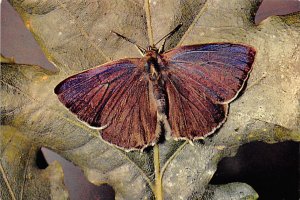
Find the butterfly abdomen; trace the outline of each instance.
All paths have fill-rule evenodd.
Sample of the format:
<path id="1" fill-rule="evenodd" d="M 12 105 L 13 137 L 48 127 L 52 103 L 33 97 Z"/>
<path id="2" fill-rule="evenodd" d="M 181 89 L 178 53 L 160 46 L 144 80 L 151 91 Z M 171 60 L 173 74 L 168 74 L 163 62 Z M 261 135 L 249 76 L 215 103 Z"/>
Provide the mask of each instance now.
<path id="1" fill-rule="evenodd" d="M 161 83 L 160 85 L 161 81 L 152 81 L 153 95 L 156 102 L 157 110 L 158 113 L 161 114 L 165 114 L 167 109 L 167 96 L 164 88 L 162 84 Z"/>

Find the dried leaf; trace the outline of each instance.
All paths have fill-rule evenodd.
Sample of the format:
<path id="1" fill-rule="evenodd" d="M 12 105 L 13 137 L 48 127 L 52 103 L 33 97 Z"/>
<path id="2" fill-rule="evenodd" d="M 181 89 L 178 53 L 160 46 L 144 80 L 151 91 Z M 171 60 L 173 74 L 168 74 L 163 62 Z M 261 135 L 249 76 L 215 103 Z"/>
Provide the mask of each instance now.
<path id="1" fill-rule="evenodd" d="M 35 155 L 39 147 L 27 138 L 25 134 L 19 132 L 16 128 L 9 126 L 1 126 L 0 145 L 1 154 L 0 155 L 1 160 L 0 167 L 1 174 L 0 179 L 1 188 L 0 193 L 3 199 L 54 199 L 68 199 L 68 194 L 63 184 L 63 173 L 62 168 L 58 162 L 54 162 L 44 170 L 38 169 L 35 162 Z"/>
<path id="2" fill-rule="evenodd" d="M 255 27 L 253 17 L 260 3 L 260 0 L 234 0 L 225 4 L 221 0 L 193 1 L 179 1 L 175 0 L 163 1 L 153 0 L 149 3 L 148 1 L 73 1 L 10 1 L 23 18 L 26 25 L 34 34 L 49 59 L 60 69 L 60 73 L 52 73 L 37 67 L 28 67 L 12 65 L 2 66 L 2 79 L 1 120 L 2 124 L 14 127 L 26 138 L 30 138 L 38 147 L 44 146 L 52 149 L 80 167 L 91 182 L 96 184 L 109 183 L 115 190 L 117 199 L 153 199 L 155 175 L 153 164 L 153 150 L 149 149 L 143 153 L 137 152 L 126 153 L 106 143 L 99 138 L 97 132 L 87 127 L 59 103 L 53 91 L 54 87 L 62 80 L 72 74 L 108 61 L 125 57 L 137 57 L 138 53 L 133 46 L 111 34 L 111 29 L 136 40 L 140 45 L 145 46 L 152 42 L 151 34 L 155 41 L 181 22 L 185 25 L 168 43 L 167 48 L 179 45 L 215 42 L 231 42 L 248 44 L 257 49 L 257 57 L 247 87 L 243 95 L 231 104 L 229 118 L 223 127 L 212 137 L 206 139 L 204 144 L 170 141 L 160 144 L 160 161 L 164 199 L 198 199 L 209 190 L 208 183 L 216 170 L 217 164 L 223 157 L 235 154 L 240 145 L 253 141 L 263 141 L 272 143 L 288 140 L 300 141 L 300 111 L 299 100 L 300 90 L 299 51 L 300 13 L 282 17 L 272 17 Z M 228 189 L 220 189 L 214 194 L 230 195 L 242 200 L 234 191 L 250 191 L 247 185 L 233 185 Z M 255 193 L 251 192 L 251 197 L 256 198 Z"/>

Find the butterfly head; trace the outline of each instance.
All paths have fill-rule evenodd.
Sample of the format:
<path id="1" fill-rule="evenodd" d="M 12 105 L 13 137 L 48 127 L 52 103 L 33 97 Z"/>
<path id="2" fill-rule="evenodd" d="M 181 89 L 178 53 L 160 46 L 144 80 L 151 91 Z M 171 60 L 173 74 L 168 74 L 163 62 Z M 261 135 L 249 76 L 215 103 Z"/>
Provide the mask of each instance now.
<path id="1" fill-rule="evenodd" d="M 158 52 L 158 48 L 154 46 L 148 46 L 146 49 L 147 53 L 149 51 L 153 51 Z"/>
<path id="2" fill-rule="evenodd" d="M 158 54 L 158 49 L 155 47 L 149 46 L 145 52 L 144 56 L 148 59 L 146 60 L 153 59 L 157 59 L 159 52 Z"/>
<path id="3" fill-rule="evenodd" d="M 156 47 L 150 46 L 148 46 L 144 56 L 145 57 L 145 61 L 144 68 L 145 70 L 149 75 L 150 80 L 158 80 L 160 76 L 160 70 L 158 62 L 159 55 L 158 50 Z"/>

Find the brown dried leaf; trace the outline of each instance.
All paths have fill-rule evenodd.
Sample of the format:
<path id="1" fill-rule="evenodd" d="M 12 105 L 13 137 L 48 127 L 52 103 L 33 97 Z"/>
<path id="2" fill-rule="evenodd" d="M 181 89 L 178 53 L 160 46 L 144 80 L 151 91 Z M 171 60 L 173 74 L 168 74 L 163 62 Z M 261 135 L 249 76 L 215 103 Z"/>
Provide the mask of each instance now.
<path id="1" fill-rule="evenodd" d="M 299 36 L 300 28 L 299 13 L 283 17 L 272 17 L 255 27 L 253 17 L 261 1 L 255 0 L 235 0 L 225 3 L 219 0 L 195 1 L 181 1 L 175 0 L 163 1 L 153 0 L 149 3 L 141 1 L 70 1 L 24 1 L 12 0 L 11 3 L 24 19 L 26 25 L 34 34 L 49 59 L 60 69 L 59 73 L 51 73 L 36 67 L 30 67 L 7 65 L 2 68 L 2 94 L 1 107 L 3 115 L 1 117 L 2 124 L 14 127 L 25 137 L 36 143 L 37 147 L 44 146 L 49 147 L 80 167 L 92 183 L 99 184 L 106 182 L 114 187 L 117 199 L 132 199 L 153 198 L 152 183 L 154 179 L 153 158 L 152 150 L 142 153 L 136 152 L 126 153 L 104 142 L 97 137 L 98 133 L 90 129 L 80 122 L 60 104 L 52 90 L 62 80 L 72 74 L 108 61 L 125 57 L 137 57 L 138 53 L 133 46 L 114 36 L 109 30 L 114 30 L 136 40 L 140 45 L 145 46 L 152 42 L 151 35 L 156 40 L 181 22 L 185 25 L 168 43 L 167 48 L 179 45 L 226 41 L 249 44 L 257 49 L 257 55 L 253 71 L 248 82 L 248 86 L 243 95 L 231 104 L 229 118 L 223 127 L 211 138 L 205 139 L 205 144 L 170 141 L 160 145 L 160 162 L 162 170 L 165 199 L 197 199 L 205 194 L 205 190 L 216 169 L 218 163 L 223 157 L 235 154 L 238 146 L 251 141 L 263 141 L 271 143 L 288 140 L 300 141 L 299 121 L 300 117 L 299 95 L 300 79 Z M 253 199 L 257 193 L 251 193 Z M 150 15 L 152 23 L 149 23 Z"/>

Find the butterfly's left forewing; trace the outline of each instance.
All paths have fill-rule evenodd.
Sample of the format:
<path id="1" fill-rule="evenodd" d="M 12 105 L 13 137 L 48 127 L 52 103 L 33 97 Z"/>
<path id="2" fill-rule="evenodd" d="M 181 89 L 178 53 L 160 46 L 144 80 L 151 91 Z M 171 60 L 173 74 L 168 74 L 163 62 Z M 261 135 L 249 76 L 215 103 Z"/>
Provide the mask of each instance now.
<path id="1" fill-rule="evenodd" d="M 149 95 L 149 83 L 138 66 L 141 64 L 139 59 L 124 59 L 100 66 L 75 75 L 68 78 L 63 81 L 55 88 L 55 92 L 61 102 L 81 120 L 93 127 L 105 127 L 101 132 L 102 138 L 108 142 L 116 145 L 122 148 L 129 149 L 141 149 L 156 142 L 157 136 L 155 133 L 156 127 L 156 109 Z"/>
<path id="2" fill-rule="evenodd" d="M 228 107 L 228 103 L 234 99 L 244 84 L 251 70 L 252 64 L 254 60 L 255 50 L 250 47 L 237 44 L 222 43 L 218 44 L 209 44 L 185 46 L 177 48 L 162 55 L 166 62 L 166 69 L 163 74 L 169 101 L 169 121 L 172 130 L 171 135 L 176 138 L 189 139 L 196 139 L 210 134 L 224 123 L 227 113 Z"/>

